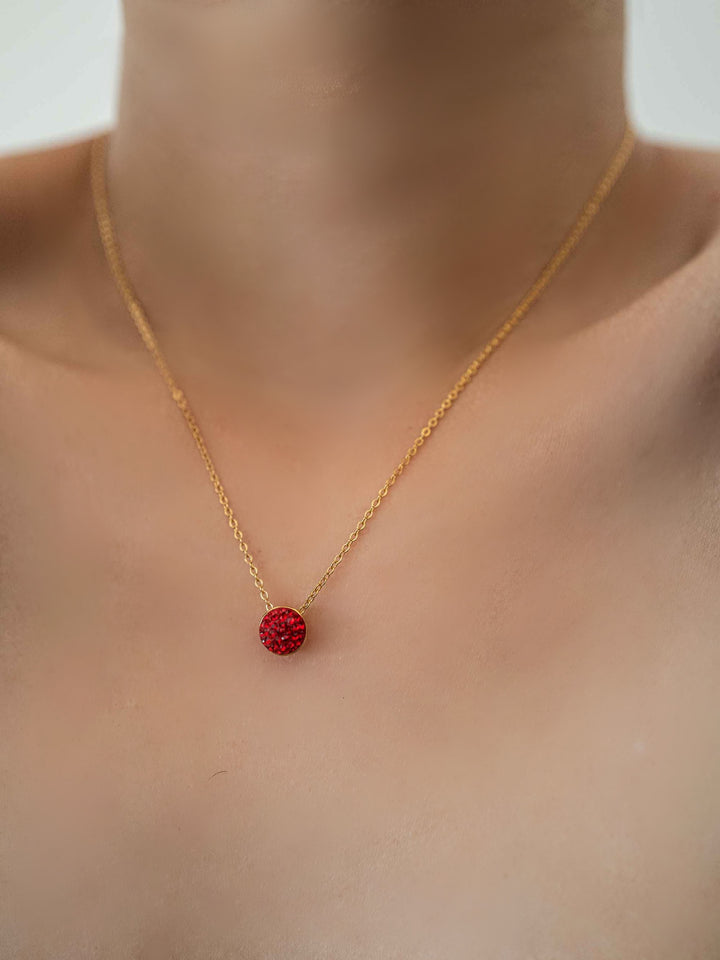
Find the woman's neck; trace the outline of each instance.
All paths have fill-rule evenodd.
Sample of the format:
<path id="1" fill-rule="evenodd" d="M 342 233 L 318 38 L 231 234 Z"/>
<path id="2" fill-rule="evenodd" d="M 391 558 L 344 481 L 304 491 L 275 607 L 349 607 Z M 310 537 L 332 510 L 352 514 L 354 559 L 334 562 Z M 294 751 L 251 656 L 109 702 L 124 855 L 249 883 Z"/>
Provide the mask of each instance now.
<path id="1" fill-rule="evenodd" d="M 545 261 L 617 147 L 624 125 L 622 3 L 618 0 L 288 0 L 253 2 L 125 0 L 124 56 L 118 116 L 109 151 L 109 189 L 120 238 L 133 279 L 157 329 L 202 326 L 206 338 L 242 353 L 251 365 L 261 364 L 280 343 L 294 356 L 350 347 L 358 357 L 377 348 L 379 334 L 389 362 L 442 341 L 456 351 L 471 323 L 474 343 L 500 319 L 495 311 L 513 301 Z"/>

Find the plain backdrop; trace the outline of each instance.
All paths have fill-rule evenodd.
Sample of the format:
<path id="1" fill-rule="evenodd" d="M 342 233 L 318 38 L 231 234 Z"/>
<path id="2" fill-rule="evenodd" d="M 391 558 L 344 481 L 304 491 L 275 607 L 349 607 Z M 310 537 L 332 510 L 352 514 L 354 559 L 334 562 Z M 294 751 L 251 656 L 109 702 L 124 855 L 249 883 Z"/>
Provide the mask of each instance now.
<path id="1" fill-rule="evenodd" d="M 0 153 L 17 152 L 52 142 L 75 139 L 111 124 L 114 118 L 122 27 L 120 0 L 0 0 Z M 638 130 L 650 138 L 699 146 L 720 147 L 720 0 L 628 0 L 628 39 L 626 51 L 626 81 L 629 111 Z"/>

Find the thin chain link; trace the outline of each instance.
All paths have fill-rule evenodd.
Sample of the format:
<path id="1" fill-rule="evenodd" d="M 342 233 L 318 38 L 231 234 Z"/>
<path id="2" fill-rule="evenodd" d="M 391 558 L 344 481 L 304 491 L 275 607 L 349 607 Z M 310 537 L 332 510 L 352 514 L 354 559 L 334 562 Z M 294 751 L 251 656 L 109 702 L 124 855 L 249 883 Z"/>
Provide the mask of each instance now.
<path id="1" fill-rule="evenodd" d="M 298 611 L 304 614 L 358 538 L 396 482 L 486 361 L 524 317 L 579 242 L 617 181 L 632 153 L 635 143 L 635 134 L 627 118 L 624 135 L 614 156 L 573 225 L 549 261 L 510 315 L 462 374 L 422 429 L 357 523 L 354 529 Z M 122 261 L 110 213 L 106 179 L 106 146 L 110 133 L 106 132 L 94 138 L 91 144 L 91 183 L 99 232 L 114 280 L 143 341 L 151 355 L 174 400 L 184 417 L 200 453 L 233 534 L 267 610 L 273 606 L 210 455 L 199 427 L 184 394 L 175 381 L 141 304 L 133 290 Z"/>

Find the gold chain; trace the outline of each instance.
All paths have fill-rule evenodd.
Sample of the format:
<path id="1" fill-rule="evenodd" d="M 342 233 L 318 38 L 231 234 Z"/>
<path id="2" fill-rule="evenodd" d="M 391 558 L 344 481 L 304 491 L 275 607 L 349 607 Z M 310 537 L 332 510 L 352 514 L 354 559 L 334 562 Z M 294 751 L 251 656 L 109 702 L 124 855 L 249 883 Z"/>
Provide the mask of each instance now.
<path id="1" fill-rule="evenodd" d="M 635 145 L 635 134 L 627 118 L 625 130 L 619 147 L 576 220 L 556 251 L 511 314 L 462 374 L 427 422 L 359 520 L 354 529 L 298 611 L 301 615 L 309 607 L 362 532 L 405 469 L 489 357 L 521 321 L 582 237 L 612 189 L 629 159 Z M 159 347 L 144 310 L 133 291 L 122 262 L 110 214 L 107 191 L 105 154 L 109 131 L 95 137 L 91 144 L 91 173 L 94 204 L 101 239 L 112 274 L 128 310 L 172 397 L 182 413 L 198 448 L 233 534 L 268 612 L 273 606 L 210 455 L 199 427 L 183 392 L 178 386 Z"/>

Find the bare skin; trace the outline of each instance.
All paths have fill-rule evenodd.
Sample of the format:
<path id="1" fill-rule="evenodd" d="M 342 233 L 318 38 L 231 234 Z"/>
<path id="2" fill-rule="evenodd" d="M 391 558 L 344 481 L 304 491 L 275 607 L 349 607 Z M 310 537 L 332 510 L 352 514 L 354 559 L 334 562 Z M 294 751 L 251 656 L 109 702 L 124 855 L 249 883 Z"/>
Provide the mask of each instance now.
<path id="1" fill-rule="evenodd" d="M 275 658 L 259 645 L 255 628 L 263 611 L 191 440 L 113 288 L 92 221 L 87 139 L 0 160 L 0 882 L 0 958 L 180 960 L 709 960 L 720 955 L 720 728 L 717 692 L 720 672 L 720 154 L 640 141 L 618 186 L 569 264 L 448 417 L 309 611 L 309 641 L 295 657 Z M 450 383 L 491 335 L 548 258 L 615 149 L 622 130 L 622 10 L 612 1 L 383 2 L 202 3 L 126 0 L 125 72 L 110 157 L 111 190 L 128 267 L 173 368 L 188 394 L 275 602 L 299 604 Z"/>

